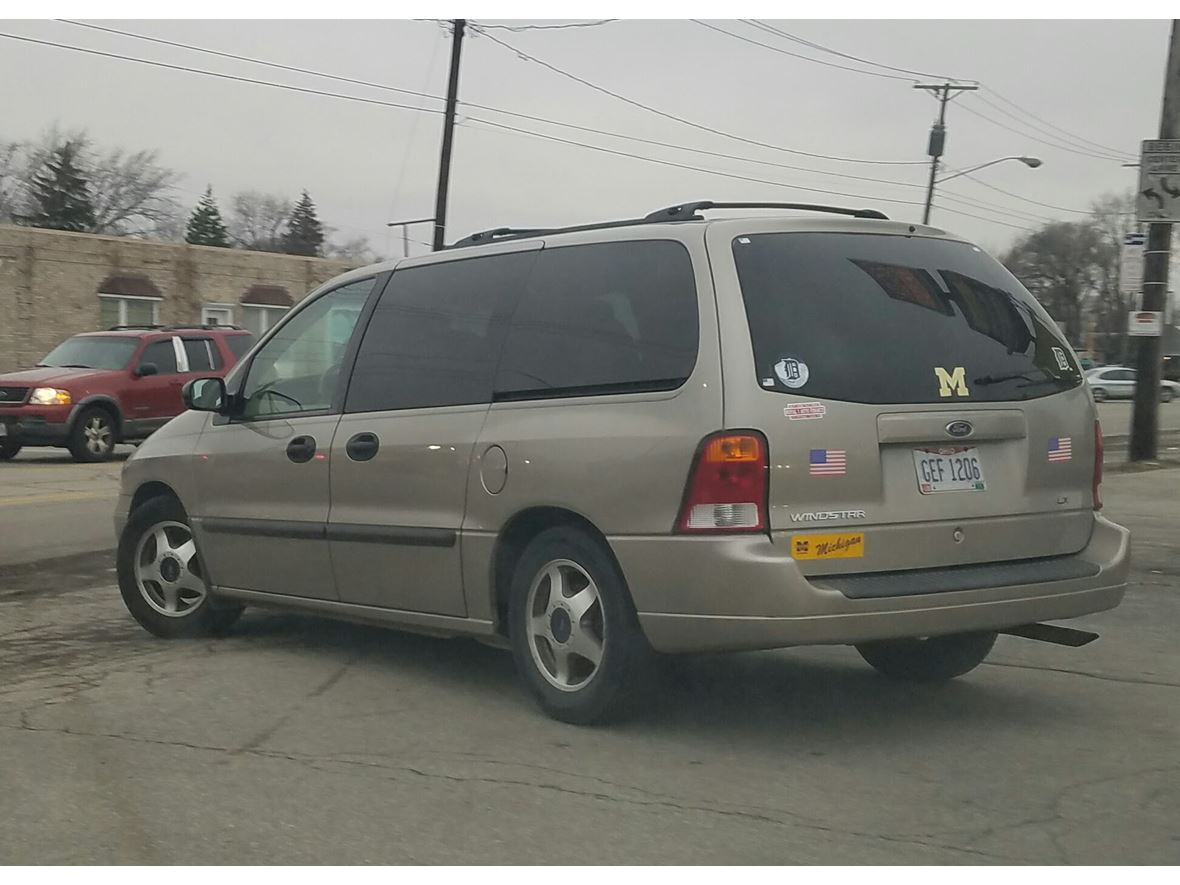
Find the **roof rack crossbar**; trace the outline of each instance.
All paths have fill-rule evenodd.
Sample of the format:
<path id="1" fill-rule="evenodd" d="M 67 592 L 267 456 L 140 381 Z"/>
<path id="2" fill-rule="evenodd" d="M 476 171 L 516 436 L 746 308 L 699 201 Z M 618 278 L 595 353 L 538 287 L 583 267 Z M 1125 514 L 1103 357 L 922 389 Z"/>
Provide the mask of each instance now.
<path id="1" fill-rule="evenodd" d="M 856 209 L 815 204 L 784 202 L 720 202 L 707 200 L 677 205 L 658 210 L 646 216 L 643 220 L 648 223 L 676 221 L 701 220 L 698 212 L 710 209 L 789 209 L 836 214 L 859 218 L 887 220 L 888 216 L 878 210 L 870 209 Z"/>
<path id="2" fill-rule="evenodd" d="M 474 233 L 455 242 L 446 248 L 457 248 L 521 238 L 640 225 L 645 224 L 703 220 L 698 212 L 709 209 L 788 209 L 836 214 L 865 219 L 888 220 L 888 216 L 877 210 L 864 208 L 860 209 L 803 203 L 777 202 L 720 202 L 707 200 L 686 203 L 660 209 L 641 218 L 637 218 L 556 228 L 515 228 L 501 227 Z"/>

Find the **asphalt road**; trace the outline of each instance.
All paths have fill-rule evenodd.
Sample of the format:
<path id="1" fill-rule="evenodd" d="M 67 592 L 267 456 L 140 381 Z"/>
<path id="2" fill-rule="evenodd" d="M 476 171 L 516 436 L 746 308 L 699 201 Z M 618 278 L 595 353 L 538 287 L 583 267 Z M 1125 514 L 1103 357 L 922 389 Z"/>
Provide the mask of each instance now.
<path id="1" fill-rule="evenodd" d="M 1103 639 L 1075 650 L 1002 637 L 990 661 L 961 681 L 938 687 L 902 687 L 877 676 L 848 648 L 804 649 L 680 660 L 670 667 L 648 709 L 625 725 L 587 730 L 548 721 L 516 690 L 509 655 L 465 640 L 438 640 L 252 609 L 224 640 L 162 641 L 143 633 L 122 610 L 106 555 L 2 572 L 0 583 L 0 863 L 989 863 L 1180 863 L 1180 653 L 1176 640 L 1180 603 L 1176 501 L 1180 494 L 1180 469 L 1111 476 L 1105 488 L 1108 513 L 1135 531 L 1133 586 L 1121 608 L 1080 621 Z"/>
<path id="2" fill-rule="evenodd" d="M 134 449 L 130 446 L 121 446 L 115 461 L 98 465 L 75 464 L 65 449 L 31 448 L 23 450 L 13 462 L 0 462 L 0 565 L 34 561 L 41 558 L 108 549 L 114 545 L 112 519 L 122 462 Z M 1107 440 L 1107 463 L 1113 465 L 1125 460 L 1131 413 L 1131 402 L 1116 401 L 1099 404 L 1099 414 Z M 1180 401 L 1160 405 L 1161 455 L 1166 458 L 1180 458 Z"/>

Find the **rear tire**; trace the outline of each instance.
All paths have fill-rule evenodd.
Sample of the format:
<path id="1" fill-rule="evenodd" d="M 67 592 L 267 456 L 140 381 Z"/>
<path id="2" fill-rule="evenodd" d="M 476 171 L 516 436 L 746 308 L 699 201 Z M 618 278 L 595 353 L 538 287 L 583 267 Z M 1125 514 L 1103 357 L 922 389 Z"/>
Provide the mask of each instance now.
<path id="1" fill-rule="evenodd" d="M 100 407 L 88 407 L 79 415 L 70 434 L 68 444 L 69 450 L 76 461 L 90 463 L 108 460 L 113 454 L 116 442 L 116 431 L 115 420 L 109 411 Z"/>
<path id="2" fill-rule="evenodd" d="M 856 646 L 862 658 L 882 674 L 903 681 L 927 683 L 946 681 L 968 673 L 984 661 L 996 641 L 997 633 L 989 631 L 930 637 L 925 639 L 911 638 L 864 643 Z"/>
<path id="3" fill-rule="evenodd" d="M 1103 388 L 1097 387 L 1092 390 L 1093 397 L 1096 402 L 1104 402 L 1108 397 L 1106 390 Z"/>
<path id="4" fill-rule="evenodd" d="M 1160 400 L 1162 403 L 1166 403 L 1170 402 L 1173 398 L 1173 393 L 1171 389 L 1166 388 L 1161 391 Z"/>
<path id="5" fill-rule="evenodd" d="M 189 638 L 222 634 L 237 620 L 244 608 L 239 605 L 226 605 L 215 600 L 210 593 L 184 507 L 173 497 L 157 497 L 146 502 L 132 512 L 119 540 L 116 564 L 121 595 L 129 612 L 144 629 L 160 638 Z"/>
<path id="6" fill-rule="evenodd" d="M 652 654 L 640 626 L 626 583 L 612 557 L 597 539 L 575 528 L 557 527 L 543 531 L 527 545 L 515 567 L 510 588 L 509 633 L 518 675 L 527 691 L 550 717 L 574 724 L 594 724 L 618 718 L 631 710 Z"/>
<path id="7" fill-rule="evenodd" d="M 22 445 L 11 441 L 0 441 L 0 461 L 7 461 L 12 459 L 21 451 Z"/>

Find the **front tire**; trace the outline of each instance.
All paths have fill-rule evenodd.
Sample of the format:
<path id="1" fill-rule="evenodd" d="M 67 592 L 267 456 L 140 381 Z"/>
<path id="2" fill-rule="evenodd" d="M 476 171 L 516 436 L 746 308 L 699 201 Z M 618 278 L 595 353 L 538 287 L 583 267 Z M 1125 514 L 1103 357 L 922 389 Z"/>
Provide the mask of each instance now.
<path id="1" fill-rule="evenodd" d="M 166 638 L 186 638 L 214 635 L 225 632 L 242 613 L 242 606 L 217 604 L 210 595 L 187 515 L 178 501 L 170 497 L 158 497 L 147 501 L 132 512 L 120 538 L 117 555 L 117 571 L 121 595 L 128 610 L 138 623 L 155 636 Z"/>
<path id="2" fill-rule="evenodd" d="M 79 416 L 70 434 L 68 448 L 76 461 L 90 463 L 108 460 L 113 454 L 116 442 L 116 430 L 114 418 L 108 410 L 97 407 L 91 407 L 84 410 Z"/>
<path id="3" fill-rule="evenodd" d="M 1165 388 L 1161 391 L 1160 398 L 1160 402 L 1165 403 L 1170 402 L 1173 398 L 1173 393 L 1171 389 Z"/>
<path id="4" fill-rule="evenodd" d="M 863 659 L 881 673 L 892 678 L 904 681 L 927 683 L 946 681 L 970 672 L 983 662 L 994 645 L 998 634 L 989 631 L 923 638 L 911 638 L 864 643 L 856 646 Z"/>
<path id="5" fill-rule="evenodd" d="M 1102 402 L 1108 399 L 1108 394 L 1104 388 L 1097 387 L 1092 390 L 1093 397 L 1096 402 Z"/>
<path id="6" fill-rule="evenodd" d="M 5 441 L 0 441 L 0 461 L 7 461 L 13 459 L 21 451 L 22 445 L 9 440 Z"/>
<path id="7" fill-rule="evenodd" d="M 509 630 L 515 665 L 525 687 L 548 716 L 573 724 L 593 724 L 617 718 L 629 710 L 651 652 L 640 627 L 626 584 L 611 556 L 598 540 L 575 528 L 559 527 L 540 532 L 525 548 L 515 568 L 510 589 Z"/>

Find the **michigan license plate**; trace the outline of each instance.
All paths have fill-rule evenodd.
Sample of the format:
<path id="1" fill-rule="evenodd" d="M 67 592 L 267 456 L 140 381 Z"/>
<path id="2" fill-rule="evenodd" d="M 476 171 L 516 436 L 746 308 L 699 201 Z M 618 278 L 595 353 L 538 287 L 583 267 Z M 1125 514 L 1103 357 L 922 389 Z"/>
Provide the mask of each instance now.
<path id="1" fill-rule="evenodd" d="M 962 491 L 979 491 L 987 489 L 978 449 L 971 447 L 944 447 L 927 449 L 914 449 L 913 454 L 918 486 L 922 494 Z"/>

